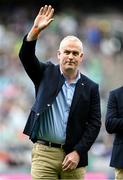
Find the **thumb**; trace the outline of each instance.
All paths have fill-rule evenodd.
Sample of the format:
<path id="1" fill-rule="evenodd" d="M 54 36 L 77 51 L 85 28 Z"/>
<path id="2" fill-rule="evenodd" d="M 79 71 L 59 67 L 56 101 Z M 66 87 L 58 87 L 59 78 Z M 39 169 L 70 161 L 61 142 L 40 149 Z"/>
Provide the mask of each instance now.
<path id="1" fill-rule="evenodd" d="M 48 25 L 55 19 L 53 18 L 48 21 Z"/>

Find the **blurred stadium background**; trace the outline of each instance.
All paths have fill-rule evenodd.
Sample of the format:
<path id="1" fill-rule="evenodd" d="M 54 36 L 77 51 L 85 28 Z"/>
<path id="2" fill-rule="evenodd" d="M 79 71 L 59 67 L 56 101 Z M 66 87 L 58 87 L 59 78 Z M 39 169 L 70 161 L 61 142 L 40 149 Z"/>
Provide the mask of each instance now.
<path id="1" fill-rule="evenodd" d="M 88 173 L 86 179 L 91 180 L 91 179 L 95 180 L 114 179 L 114 174 L 113 169 L 109 167 L 109 164 L 112 147 L 113 135 L 109 135 L 106 133 L 104 125 L 108 94 L 110 90 L 120 86 L 123 84 L 123 13 L 123 1 L 107 0 L 100 1 L 92 0 L 71 0 L 63 1 L 52 0 L 48 1 L 44 0 L 40 1 L 38 0 L 34 1 L 32 0 L 28 1 L 20 0 L 0 0 L 0 143 L 0 180 L 16 179 L 20 180 L 30 179 L 31 148 L 32 144 L 25 135 L 22 134 L 23 129 L 29 112 L 34 99 L 34 89 L 32 83 L 26 74 L 19 60 L 18 55 L 19 49 L 21 45 L 23 37 L 29 30 L 37 13 L 42 5 L 47 4 L 51 4 L 55 9 L 55 19 L 48 29 L 43 32 L 42 37 L 37 44 L 37 55 L 42 61 L 51 57 L 53 58 L 55 63 L 57 63 L 56 58 L 56 52 L 61 38 L 69 34 L 77 35 L 83 42 L 85 54 L 84 57 L 84 61 L 81 67 L 81 72 L 87 75 L 100 85 L 101 104 L 102 112 L 102 127 L 99 135 L 95 143 L 92 147 L 89 153 L 89 165 L 87 169 Z"/>

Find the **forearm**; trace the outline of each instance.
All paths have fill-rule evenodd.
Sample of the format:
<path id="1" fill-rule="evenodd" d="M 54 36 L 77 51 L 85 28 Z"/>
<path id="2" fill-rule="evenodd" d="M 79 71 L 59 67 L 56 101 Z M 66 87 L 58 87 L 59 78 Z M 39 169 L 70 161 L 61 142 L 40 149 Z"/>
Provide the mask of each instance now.
<path id="1" fill-rule="evenodd" d="M 101 126 L 101 115 L 100 98 L 98 88 L 98 86 L 95 86 L 95 88 L 93 90 L 91 102 L 89 116 L 88 114 L 88 119 L 85 125 L 84 132 L 79 143 L 75 146 L 74 150 L 75 150 L 81 155 L 82 152 L 88 152 L 88 151 L 91 147 L 95 141 L 99 133 Z"/>
<path id="2" fill-rule="evenodd" d="M 36 40 L 33 40 L 30 42 L 27 41 L 27 36 L 29 35 L 26 35 L 23 40 L 19 53 L 20 60 L 25 63 L 28 62 L 26 63 L 31 63 L 32 61 L 35 57 L 35 52 L 36 44 Z"/>
<path id="3" fill-rule="evenodd" d="M 27 36 L 25 36 L 21 47 L 20 49 L 19 56 L 20 59 L 22 64 L 23 64 L 23 66 L 28 75 L 35 84 L 37 84 L 40 80 L 41 72 L 43 67 L 43 63 L 40 63 L 35 54 L 35 51 L 36 41 L 31 41 L 29 42 L 26 40 Z"/>
<path id="4" fill-rule="evenodd" d="M 109 117 L 111 118 L 107 117 L 105 125 L 106 125 L 106 129 L 108 133 L 112 134 L 113 133 L 123 133 L 123 117 L 115 118 L 117 117 L 111 117 L 113 118 Z"/>
<path id="5" fill-rule="evenodd" d="M 108 133 L 122 133 L 123 131 L 123 113 L 122 108 L 120 108 L 117 96 L 115 95 L 114 91 L 110 93 L 107 107 L 106 117 L 105 126 Z M 120 95 L 119 98 L 121 98 Z M 122 98 L 121 101 L 122 103 Z"/>
<path id="6" fill-rule="evenodd" d="M 94 123 L 93 125 L 89 125 L 89 123 L 86 128 L 85 126 L 85 132 L 82 137 L 78 144 L 76 144 L 76 147 L 75 145 L 74 150 L 76 150 L 81 157 L 82 153 L 86 153 L 85 152 L 87 153 L 95 141 L 100 131 L 101 126 L 101 122 L 99 119 L 94 126 Z"/>

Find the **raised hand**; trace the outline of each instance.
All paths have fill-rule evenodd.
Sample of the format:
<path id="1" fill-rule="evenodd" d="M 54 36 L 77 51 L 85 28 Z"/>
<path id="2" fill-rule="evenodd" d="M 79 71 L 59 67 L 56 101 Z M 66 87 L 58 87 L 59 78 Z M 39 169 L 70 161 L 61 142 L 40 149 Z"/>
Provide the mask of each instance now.
<path id="1" fill-rule="evenodd" d="M 42 6 L 34 22 L 34 27 L 39 28 L 37 29 L 42 30 L 50 24 L 53 20 L 52 16 L 53 17 L 54 10 L 51 5 L 47 6 L 46 4 L 43 8 Z"/>
<path id="2" fill-rule="evenodd" d="M 31 29 L 27 36 L 27 41 L 29 41 L 36 40 L 38 37 L 41 31 L 47 27 L 53 20 L 54 9 L 53 9 L 51 5 L 47 6 L 46 4 L 43 8 L 42 6 L 39 12 L 34 21 L 33 27 Z"/>

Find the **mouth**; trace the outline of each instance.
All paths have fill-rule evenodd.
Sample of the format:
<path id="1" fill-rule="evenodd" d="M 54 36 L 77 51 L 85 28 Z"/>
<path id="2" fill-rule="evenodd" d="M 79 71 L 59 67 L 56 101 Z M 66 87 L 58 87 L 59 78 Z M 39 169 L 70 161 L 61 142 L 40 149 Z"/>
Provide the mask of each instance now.
<path id="1" fill-rule="evenodd" d="M 76 63 L 73 62 L 67 62 L 68 65 L 72 65 Z"/>

